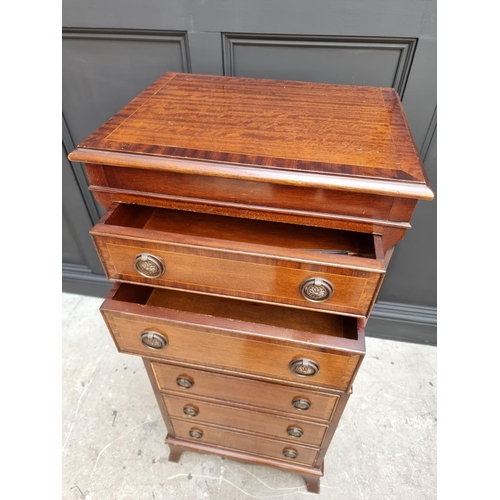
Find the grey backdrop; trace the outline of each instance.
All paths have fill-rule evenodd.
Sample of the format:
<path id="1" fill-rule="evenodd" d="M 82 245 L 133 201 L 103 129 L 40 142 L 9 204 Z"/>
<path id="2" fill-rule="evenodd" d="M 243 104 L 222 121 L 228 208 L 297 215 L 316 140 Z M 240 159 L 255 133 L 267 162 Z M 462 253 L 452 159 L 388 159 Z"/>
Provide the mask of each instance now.
<path id="1" fill-rule="evenodd" d="M 74 147 L 164 72 L 171 71 L 394 87 L 399 93 L 433 188 L 436 193 L 437 139 L 436 122 L 436 0 L 380 0 L 373 2 L 346 0 L 236 0 L 142 0 L 63 0 L 62 87 L 63 123 L 63 214 L 63 291 L 102 296 L 110 289 L 88 234 L 103 212 L 87 189 L 88 184 L 82 165 L 69 162 L 65 157 Z M 397 248 L 387 276 L 367 327 L 367 335 L 436 345 L 436 203 L 419 202 L 409 231 Z"/>

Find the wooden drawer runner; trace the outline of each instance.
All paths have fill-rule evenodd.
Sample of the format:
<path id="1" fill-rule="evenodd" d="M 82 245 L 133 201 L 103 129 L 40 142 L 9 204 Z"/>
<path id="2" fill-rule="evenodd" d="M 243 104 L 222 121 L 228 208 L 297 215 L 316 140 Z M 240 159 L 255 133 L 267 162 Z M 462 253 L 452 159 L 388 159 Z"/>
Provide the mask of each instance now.
<path id="1" fill-rule="evenodd" d="M 386 271 L 380 236 L 330 229 L 189 212 L 126 204 L 113 204 L 91 233 L 108 278 L 116 281 L 145 283 L 160 287 L 188 290 L 261 302 L 277 303 L 294 307 L 322 310 L 367 318 Z M 149 277 L 139 273 L 134 265 L 139 256 L 146 260 L 145 253 L 157 259 L 158 277 Z M 317 297 L 323 301 L 309 300 L 302 295 L 301 286 L 309 280 L 315 280 L 314 285 L 329 283 Z"/>
<path id="2" fill-rule="evenodd" d="M 172 424 L 177 438 L 208 444 L 245 452 L 289 462 L 300 463 L 312 466 L 318 453 L 318 449 L 294 443 L 290 443 L 248 434 L 234 432 L 229 430 L 214 427 L 204 424 L 193 423 L 175 419 L 171 419 Z M 283 453 L 287 449 L 292 450 L 298 455 L 293 459 L 284 456 Z M 194 431 L 202 434 L 200 438 L 196 438 L 189 434 Z"/>
<path id="3" fill-rule="evenodd" d="M 328 423 L 340 397 L 334 394 L 327 394 L 296 387 L 286 386 L 269 382 L 248 379 L 185 367 L 153 362 L 151 363 L 158 387 L 161 391 L 176 392 L 179 397 L 190 395 L 200 396 L 215 399 L 222 403 L 246 405 L 257 408 L 265 408 L 307 419 L 319 419 Z M 178 378 L 191 380 L 194 384 L 189 388 L 185 388 L 178 385 Z M 309 402 L 310 406 L 306 409 L 298 409 L 292 404 L 298 400 Z"/>
<path id="4" fill-rule="evenodd" d="M 360 320 L 312 311 L 302 311 L 263 304 L 254 303 L 135 285 L 121 284 L 114 287 L 101 307 L 101 311 L 118 348 L 122 352 L 175 362 L 191 363 L 231 371 L 279 379 L 298 384 L 319 386 L 347 391 L 364 356 L 364 337 Z M 305 377 L 299 368 L 299 375 L 292 371 L 291 362 L 317 363 L 318 373 Z M 147 346 L 148 339 L 142 338 L 147 335 L 164 339 L 164 344 L 155 349 Z"/>
<path id="5" fill-rule="evenodd" d="M 162 395 L 170 417 L 190 420 L 194 426 L 198 423 L 207 423 L 267 435 L 292 442 L 321 446 L 322 441 L 327 428 L 325 425 L 304 421 L 293 417 L 284 417 L 261 412 L 250 411 L 238 408 L 216 404 L 202 400 L 188 397 L 183 398 L 168 394 Z"/>

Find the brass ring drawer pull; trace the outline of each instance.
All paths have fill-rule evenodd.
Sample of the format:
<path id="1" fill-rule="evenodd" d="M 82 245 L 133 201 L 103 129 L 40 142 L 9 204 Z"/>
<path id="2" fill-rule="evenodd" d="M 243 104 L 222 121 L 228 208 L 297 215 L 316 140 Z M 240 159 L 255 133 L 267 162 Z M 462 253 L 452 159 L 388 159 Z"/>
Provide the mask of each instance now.
<path id="1" fill-rule="evenodd" d="M 300 427 L 291 426 L 286 429 L 287 434 L 293 437 L 298 438 L 302 437 L 302 436 L 304 432 Z"/>
<path id="2" fill-rule="evenodd" d="M 198 415 L 199 413 L 199 409 L 193 406 L 187 405 L 183 408 L 183 413 L 189 416 L 194 417 Z"/>
<path id="3" fill-rule="evenodd" d="M 163 335 L 159 333 L 154 331 L 146 330 L 141 335 L 141 343 L 145 346 L 151 349 L 156 350 L 160 350 L 164 348 L 168 345 L 168 339 Z"/>
<path id="4" fill-rule="evenodd" d="M 292 406 L 297 409 L 305 411 L 309 409 L 311 407 L 312 403 L 308 400 L 304 398 L 294 398 L 292 402 Z"/>
<path id="5" fill-rule="evenodd" d="M 194 438 L 196 439 L 200 439 L 203 435 L 203 433 L 201 430 L 197 429 L 192 429 L 189 431 L 189 435 Z"/>
<path id="6" fill-rule="evenodd" d="M 147 278 L 156 278 L 160 276 L 165 272 L 165 268 L 163 262 L 160 258 L 148 253 L 140 253 L 135 256 L 134 263 L 134 267 L 137 272 L 141 275 Z"/>
<path id="7" fill-rule="evenodd" d="M 310 278 L 303 281 L 300 286 L 300 291 L 303 297 L 308 300 L 312 302 L 322 302 L 328 299 L 332 296 L 334 292 L 334 288 L 332 284 L 328 280 L 321 278 Z"/>
<path id="8" fill-rule="evenodd" d="M 297 458 L 298 454 L 298 453 L 295 449 L 289 448 L 284 448 L 282 452 L 283 455 L 287 458 L 293 459 Z"/>
<path id="9" fill-rule="evenodd" d="M 292 361 L 289 365 L 291 370 L 295 375 L 303 377 L 311 377 L 317 374 L 319 370 L 319 365 L 315 361 L 305 358 L 300 358 Z"/>
<path id="10" fill-rule="evenodd" d="M 178 376 L 176 380 L 177 385 L 181 387 L 186 389 L 190 389 L 194 384 L 194 382 L 190 377 L 184 376 Z"/>

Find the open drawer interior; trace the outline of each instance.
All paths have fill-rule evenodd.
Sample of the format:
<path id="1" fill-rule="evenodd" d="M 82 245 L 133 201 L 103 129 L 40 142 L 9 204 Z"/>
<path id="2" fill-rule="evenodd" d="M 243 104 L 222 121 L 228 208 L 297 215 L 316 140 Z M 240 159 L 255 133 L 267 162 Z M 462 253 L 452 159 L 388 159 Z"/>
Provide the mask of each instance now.
<path id="1" fill-rule="evenodd" d="M 352 317 L 336 315 L 308 310 L 300 310 L 291 308 L 204 295 L 123 283 L 114 287 L 109 297 L 114 303 L 121 302 L 163 309 L 166 317 L 168 317 L 168 311 L 173 311 L 205 316 L 223 320 L 230 320 L 236 329 L 238 326 L 235 322 L 261 325 L 273 328 L 277 336 L 285 336 L 295 337 L 294 333 L 302 337 L 305 332 L 311 340 L 317 335 L 339 338 L 358 340 L 358 320 Z M 197 321 L 203 322 L 202 318 Z"/>
<path id="2" fill-rule="evenodd" d="M 370 234 L 316 227 L 232 217 L 127 204 L 116 204 L 110 215 L 102 221 L 105 226 L 117 226 L 169 234 L 181 242 L 183 238 L 195 238 L 199 241 L 208 240 L 223 240 L 230 243 L 271 247 L 281 251 L 299 251 L 303 250 L 320 254 L 326 258 L 330 255 L 341 255 L 356 256 L 371 259 L 377 259 L 374 237 Z"/>

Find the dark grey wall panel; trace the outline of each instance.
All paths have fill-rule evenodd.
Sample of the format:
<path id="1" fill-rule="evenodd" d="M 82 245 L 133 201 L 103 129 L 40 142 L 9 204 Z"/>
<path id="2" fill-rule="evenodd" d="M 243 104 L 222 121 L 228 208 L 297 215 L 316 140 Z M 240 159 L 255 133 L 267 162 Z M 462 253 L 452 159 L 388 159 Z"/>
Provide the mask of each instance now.
<path id="1" fill-rule="evenodd" d="M 69 153 L 75 149 L 75 145 L 69 131 L 64 115 L 62 121 L 63 166 L 63 185 L 67 186 L 78 198 L 81 198 L 88 212 L 91 221 L 94 225 L 104 213 L 104 209 L 97 203 L 92 194 L 88 189 L 89 183 L 83 165 L 79 163 L 69 162 L 67 157 Z M 69 197 L 66 201 L 69 205 L 70 213 L 74 207 L 73 204 L 78 202 Z M 79 188 L 79 194 L 76 189 Z M 72 172 L 72 177 L 69 173 Z"/>
<path id="2" fill-rule="evenodd" d="M 103 270 L 96 252 L 88 234 L 93 224 L 93 223 L 71 164 L 67 158 L 67 151 L 63 144 L 62 153 L 62 172 L 63 194 L 62 200 L 63 228 L 63 262 L 66 264 L 82 266 L 92 272 L 99 274 L 103 274 Z M 72 253 L 73 257 L 69 257 L 68 253 Z"/>
<path id="3" fill-rule="evenodd" d="M 430 39 L 423 37 L 419 39 L 411 70 L 411 76 L 408 81 L 403 102 L 404 108 L 413 134 L 418 148 L 422 153 L 422 147 L 426 138 L 429 134 L 429 129 L 432 125 L 432 121 L 437 102 L 437 46 L 436 39 Z"/>
<path id="4" fill-rule="evenodd" d="M 105 276 L 94 273 L 88 268 L 86 266 L 72 265 L 64 262 L 62 269 L 62 291 L 66 293 L 71 293 L 94 296 L 103 298 L 107 296 L 113 284 L 107 280 Z"/>
<path id="5" fill-rule="evenodd" d="M 221 36 L 220 33 L 208 32 L 188 32 L 189 48 L 195 47 L 195 50 L 190 50 L 191 72 L 200 74 L 223 75 Z"/>
<path id="6" fill-rule="evenodd" d="M 421 31 L 422 17 L 427 5 L 435 6 L 434 0 L 383 0 L 360 2 L 349 0 L 263 0 L 241 1 L 213 0 L 200 2 L 200 0 L 150 0 L 144 3 L 133 0 L 64 0 L 62 8 L 63 25 L 69 27 L 99 27 L 184 30 L 191 32 L 229 32 L 336 35 L 394 36 L 414 36 Z"/>
<path id="7" fill-rule="evenodd" d="M 80 178 L 79 165 L 74 165 L 67 159 L 68 149 L 68 142 L 62 146 L 62 181 L 63 187 L 62 202 L 62 288 L 64 292 L 104 296 L 109 291 L 110 285 L 105 276 L 100 262 L 89 235 L 90 230 L 94 223 L 94 219 L 99 216 L 95 211 L 93 198 L 89 198 L 87 192 L 87 181 Z M 65 127 L 63 121 L 63 138 L 69 141 Z"/>
<path id="8" fill-rule="evenodd" d="M 385 302 L 379 300 L 375 306 L 365 328 L 366 335 L 374 337 L 407 342 L 416 342 L 429 345 L 437 345 L 437 316 L 435 307 L 414 306 L 390 302 Z"/>
<path id="9" fill-rule="evenodd" d="M 62 52 L 63 78 L 62 92 L 63 110 L 73 142 L 78 143 L 116 113 L 146 87 L 167 71 L 190 72 L 190 66 L 186 34 L 178 32 L 147 32 L 135 30 L 84 30 L 64 29 L 63 34 Z"/>
<path id="10" fill-rule="evenodd" d="M 78 245 L 76 236 L 73 231 L 72 225 L 68 223 L 67 217 L 63 208 L 62 217 L 62 259 L 64 263 L 75 265 L 85 265 L 85 261 Z"/>
<path id="11" fill-rule="evenodd" d="M 274 35 L 223 34 L 224 58 L 224 75 L 278 79 L 303 80 L 316 82 L 385 87 L 394 87 L 402 96 L 408 75 L 416 45 L 416 39 L 390 38 L 349 37 L 306 37 Z"/>

